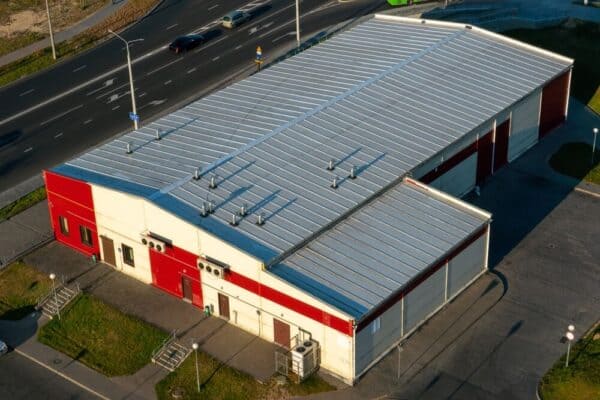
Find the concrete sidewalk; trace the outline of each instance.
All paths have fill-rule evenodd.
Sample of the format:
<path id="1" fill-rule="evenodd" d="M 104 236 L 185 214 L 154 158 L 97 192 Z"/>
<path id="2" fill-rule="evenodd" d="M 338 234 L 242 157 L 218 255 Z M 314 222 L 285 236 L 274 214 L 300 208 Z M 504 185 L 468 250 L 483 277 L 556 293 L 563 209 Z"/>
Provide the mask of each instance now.
<path id="1" fill-rule="evenodd" d="M 111 1 L 93 14 L 87 17 L 83 20 L 72 26 L 62 31 L 54 33 L 54 37 L 55 45 L 72 38 L 82 32 L 96 25 L 101 22 L 109 16 L 113 14 L 126 4 L 128 0 L 123 0 L 119 1 Z M 4 55 L 0 57 L 0 67 L 30 55 L 51 45 L 49 37 Z"/>

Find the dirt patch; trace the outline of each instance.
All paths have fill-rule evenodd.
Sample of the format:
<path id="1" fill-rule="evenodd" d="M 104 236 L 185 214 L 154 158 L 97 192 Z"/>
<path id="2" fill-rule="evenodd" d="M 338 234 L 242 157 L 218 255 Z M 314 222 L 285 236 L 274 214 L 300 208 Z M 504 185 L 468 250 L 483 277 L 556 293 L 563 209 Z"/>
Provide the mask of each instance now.
<path id="1" fill-rule="evenodd" d="M 16 12 L 8 17 L 9 21 L 7 23 L 0 25 L 0 36 L 5 37 L 9 37 L 20 34 L 27 31 L 36 32 L 41 32 L 47 28 L 46 21 L 46 13 L 42 11 L 25 10 L 25 11 Z"/>

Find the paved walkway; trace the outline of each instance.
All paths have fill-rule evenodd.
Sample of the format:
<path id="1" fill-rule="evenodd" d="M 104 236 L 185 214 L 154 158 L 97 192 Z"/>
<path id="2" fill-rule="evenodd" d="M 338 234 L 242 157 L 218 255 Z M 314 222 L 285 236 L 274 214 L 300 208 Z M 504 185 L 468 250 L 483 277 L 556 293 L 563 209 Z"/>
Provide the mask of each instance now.
<path id="1" fill-rule="evenodd" d="M 72 38 L 82 32 L 96 25 L 117 11 L 128 2 L 126 0 L 112 1 L 108 3 L 103 7 L 83 20 L 72 26 L 62 31 L 54 33 L 54 37 L 55 45 Z M 50 47 L 50 40 L 49 37 L 4 55 L 0 57 L 0 67 L 25 57 L 45 48 Z"/>

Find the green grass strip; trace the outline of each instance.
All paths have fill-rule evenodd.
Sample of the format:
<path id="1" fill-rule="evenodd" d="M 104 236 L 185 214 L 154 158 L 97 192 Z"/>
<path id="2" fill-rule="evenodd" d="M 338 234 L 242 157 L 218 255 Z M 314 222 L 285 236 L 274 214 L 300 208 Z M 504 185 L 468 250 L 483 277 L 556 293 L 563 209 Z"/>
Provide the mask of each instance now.
<path id="1" fill-rule="evenodd" d="M 18 320 L 33 312 L 38 299 L 48 293 L 51 289 L 51 283 L 48 276 L 21 262 L 15 262 L 4 269 L 0 271 L 0 319 L 11 320 Z"/>
<path id="2" fill-rule="evenodd" d="M 46 190 L 43 186 L 31 192 L 15 201 L 0 209 L 0 221 L 10 218 L 19 213 L 46 199 Z"/>

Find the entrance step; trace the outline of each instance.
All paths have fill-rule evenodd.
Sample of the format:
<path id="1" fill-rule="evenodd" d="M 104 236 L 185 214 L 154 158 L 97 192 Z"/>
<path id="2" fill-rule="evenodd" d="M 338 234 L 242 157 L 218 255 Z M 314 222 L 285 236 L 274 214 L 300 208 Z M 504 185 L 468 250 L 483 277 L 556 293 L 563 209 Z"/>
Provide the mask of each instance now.
<path id="1" fill-rule="evenodd" d="M 45 296 L 38 301 L 36 308 L 42 311 L 42 314 L 51 319 L 60 313 L 81 291 L 77 282 L 74 287 L 68 287 L 64 284 L 60 284 L 52 290 Z"/>

